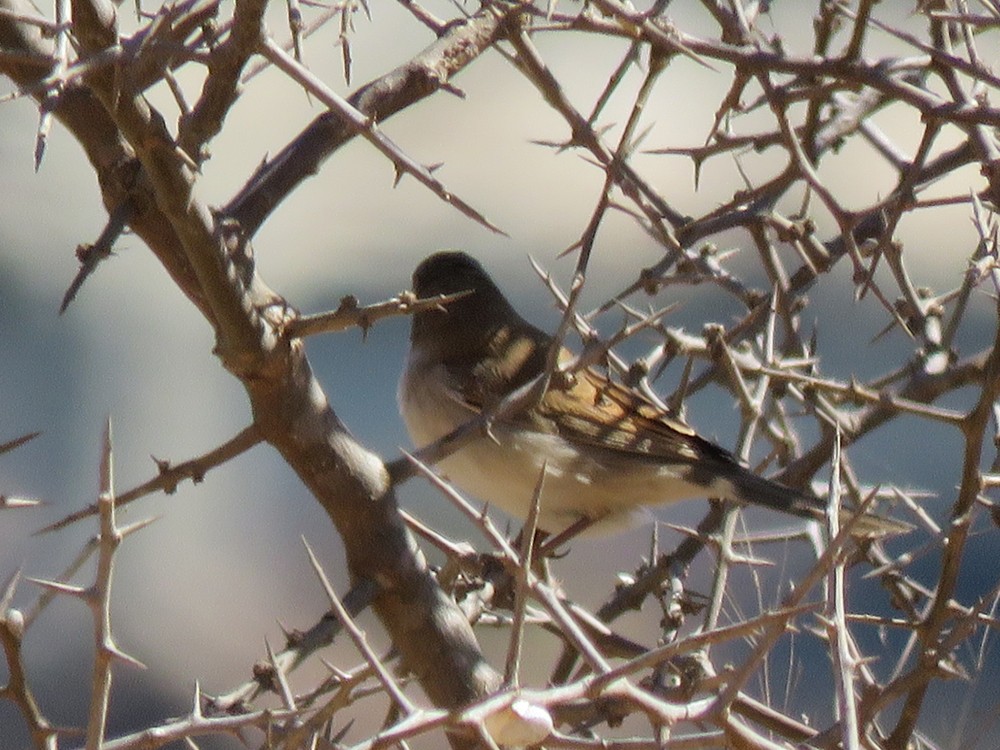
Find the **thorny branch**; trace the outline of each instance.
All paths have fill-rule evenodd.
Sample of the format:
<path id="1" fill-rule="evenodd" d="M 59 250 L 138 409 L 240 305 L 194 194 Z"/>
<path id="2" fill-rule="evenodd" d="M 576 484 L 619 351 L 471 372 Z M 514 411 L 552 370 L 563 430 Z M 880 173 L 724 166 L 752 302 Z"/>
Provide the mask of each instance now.
<path id="1" fill-rule="evenodd" d="M 113 662 L 124 658 L 111 637 L 109 600 L 113 554 L 124 531 L 115 525 L 115 507 L 193 479 L 268 440 L 298 471 L 344 536 L 355 586 L 344 602 L 329 594 L 367 662 L 293 695 L 286 675 L 339 631 L 330 615 L 294 638 L 251 681 L 204 705 L 198 690 L 189 717 L 104 743 L 107 748 L 157 747 L 176 740 L 257 728 L 273 742 L 346 744 L 350 713 L 387 694 L 395 707 L 381 732 L 351 746 L 380 747 L 445 728 L 455 746 L 545 743 L 554 747 L 772 747 L 779 743 L 899 749 L 929 745 L 922 726 L 930 687 L 982 665 L 963 664 L 963 648 L 992 638 L 997 583 L 977 579 L 970 595 L 970 539 L 997 524 L 997 403 L 1000 398 L 1000 310 L 993 304 L 984 327 L 982 299 L 1000 296 L 995 208 L 1000 205 L 999 78 L 989 65 L 1000 24 L 996 3 L 923 4 L 905 21 L 877 2 L 817 3 L 808 47 L 782 39 L 761 3 L 702 3 L 709 22 L 687 28 L 671 4 L 598 0 L 580 7 L 498 1 L 443 19 L 412 0 L 400 4 L 437 39 L 415 57 L 344 97 L 303 65 L 303 45 L 334 19 L 348 82 L 352 66 L 351 14 L 362 5 L 287 4 L 291 39 L 284 43 L 266 31 L 266 2 L 237 3 L 229 19 L 213 0 L 186 0 L 145 13 L 132 37 L 121 36 L 115 5 L 99 0 L 58 0 L 51 20 L 22 0 L 0 0 L 0 72 L 40 105 L 35 155 L 40 160 L 55 117 L 78 139 L 96 171 L 111 218 L 96 244 L 86 247 L 68 303 L 127 226 L 147 243 L 215 331 L 222 363 L 246 385 L 256 420 L 227 444 L 180 465 L 158 462 L 159 475 L 115 498 L 107 437 L 100 501 L 47 527 L 50 531 L 96 513 L 102 528 L 75 566 L 97 551 L 97 582 L 88 588 L 48 580 L 48 590 L 83 598 L 94 612 L 96 658 L 87 744 L 103 742 Z M 567 130 L 552 150 L 580 152 L 601 179 L 594 211 L 563 245 L 579 255 L 568 292 L 544 276 L 562 314 L 558 343 L 576 331 L 585 345 L 575 366 L 601 366 L 678 413 L 707 389 L 724 390 L 739 407 L 734 453 L 792 485 L 830 493 L 833 503 L 895 502 L 920 528 L 909 542 L 852 547 L 812 529 L 779 535 L 755 534 L 718 504 L 669 551 L 656 531 L 649 550 L 590 616 L 531 555 L 532 543 L 516 550 L 491 521 L 424 466 L 405 457 L 387 466 L 348 436 L 312 376 L 299 337 L 356 326 L 449 300 L 416 300 L 407 295 L 365 308 L 349 296 L 331 313 L 303 318 L 257 275 L 249 240 L 290 194 L 357 134 L 377 148 L 398 176 L 407 173 L 474 221 L 493 226 L 378 127 L 385 119 L 438 92 L 462 95 L 451 79 L 494 49 L 529 83 Z M 207 146 L 226 125 L 241 84 L 249 85 L 265 60 L 328 107 L 216 212 L 201 199 L 200 170 L 211 168 Z M 854 465 L 851 458 L 897 423 L 939 426 L 959 441 L 948 513 Z M 908 354 L 874 375 L 834 374 L 824 359 L 807 294 L 818 289 L 879 302 L 886 336 L 903 338 Z M 750 694 L 753 680 L 771 686 L 770 660 L 796 626 L 829 649 L 834 717 L 808 727 L 764 688 L 764 701 Z M 952 288 L 934 289 L 899 233 L 915 215 L 947 203 L 968 205 L 977 235 L 968 247 L 948 247 Z M 691 65 L 727 78 L 701 143 L 664 142 L 648 110 Z M 12 575 L 0 604 L 0 632 L 10 676 L 0 695 L 15 702 L 37 747 L 55 747 L 63 737 L 44 716 L 28 683 L 20 641 L 46 600 L 25 617 L 11 604 L 18 575 Z M 492 553 L 480 554 L 396 512 L 391 485 L 420 471 L 475 522 Z M 607 228 L 615 213 L 634 223 L 661 254 L 603 303 L 584 311 L 581 300 L 596 257 L 618 250 Z M 587 101 L 548 57 L 550 38 L 618 44 L 596 97 Z M 885 194 L 860 204 L 826 177 L 824 166 L 855 142 L 895 178 Z M 700 209 L 678 182 L 661 186 L 657 166 L 677 156 L 691 161 L 698 188 L 705 164 L 731 162 L 743 179 L 720 202 Z M 695 285 L 735 314 L 695 331 L 641 309 L 647 296 Z M 414 671 L 437 708 L 418 706 L 352 620 L 371 601 L 401 654 L 397 669 Z M 555 370 L 554 355 L 546 374 L 419 457 L 431 462 L 537 398 Z M 790 591 L 766 601 L 767 567 L 783 558 L 775 544 L 809 547 L 815 562 Z M 558 636 L 563 649 L 545 688 L 527 685 L 524 667 L 528 628 Z M 513 630 L 505 684 L 475 644 L 469 624 Z M 661 615 L 658 644 L 643 645 L 610 627 L 651 601 Z M 856 566 L 878 580 L 886 595 L 867 612 L 850 595 Z M 690 589 L 686 574 L 706 549 L 715 559 L 711 597 Z M 874 623 L 900 631 L 869 664 L 858 632 Z M 876 114 L 901 111 L 921 125 L 912 144 L 886 132 Z M 182 114 L 173 124 L 151 105 L 144 91 L 167 85 Z M 430 571 L 403 524 L 445 556 L 441 568 Z M 967 164 L 980 173 L 954 196 L 934 192 Z M 750 580 L 759 612 L 740 617 L 735 580 Z M 634 713 L 647 723 L 626 741 L 603 732 Z M 654 344 L 631 363 L 615 348 L 640 333 Z M 207 71 L 200 93 L 185 89 L 176 71 Z M 768 169 L 751 177 L 743 162 L 755 154 L 775 155 Z M 249 707 L 272 689 L 286 704 L 277 712 Z M 622 123 L 609 123 L 613 101 L 628 100 Z M 0 509 L 36 505 L 0 494 Z M 930 583 L 915 570 L 917 560 L 934 569 Z M 738 256 L 707 241 L 749 248 Z M 625 319 L 608 335 L 607 312 Z M 732 667 L 714 666 L 722 650 Z"/>

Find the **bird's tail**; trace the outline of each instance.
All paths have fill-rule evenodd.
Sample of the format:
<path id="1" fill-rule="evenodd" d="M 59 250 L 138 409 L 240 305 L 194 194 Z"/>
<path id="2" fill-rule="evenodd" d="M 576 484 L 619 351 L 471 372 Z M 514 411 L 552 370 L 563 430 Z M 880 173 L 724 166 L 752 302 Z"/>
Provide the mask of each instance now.
<path id="1" fill-rule="evenodd" d="M 826 524 L 827 502 L 813 494 L 791 488 L 743 469 L 728 479 L 734 490 L 735 499 L 741 502 L 762 506 Z M 903 534 L 912 531 L 913 527 L 903 522 L 871 513 L 863 513 L 852 524 L 851 535 L 857 538 L 872 538 Z M 850 509 L 842 507 L 839 525 L 844 526 L 858 515 Z"/>

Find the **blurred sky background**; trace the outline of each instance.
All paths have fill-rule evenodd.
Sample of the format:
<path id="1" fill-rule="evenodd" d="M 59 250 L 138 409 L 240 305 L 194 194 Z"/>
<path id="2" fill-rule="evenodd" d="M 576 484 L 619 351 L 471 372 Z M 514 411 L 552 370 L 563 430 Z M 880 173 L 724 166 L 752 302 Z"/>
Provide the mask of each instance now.
<path id="1" fill-rule="evenodd" d="M 0 104 L 0 442 L 37 429 L 44 433 L 33 443 L 0 458 L 0 492 L 44 499 L 44 508 L 0 514 L 0 575 L 57 576 L 97 527 L 87 522 L 38 539 L 30 532 L 95 499 L 100 432 L 106 415 L 113 419 L 116 487 L 121 492 L 153 476 L 151 456 L 180 461 L 209 450 L 248 424 L 249 410 L 241 388 L 211 354 L 213 338 L 209 328 L 138 239 L 126 235 L 62 317 L 56 315 L 61 298 L 77 269 L 73 248 L 98 236 L 106 219 L 92 171 L 72 138 L 56 124 L 38 175 L 31 167 L 38 110 L 28 99 Z M 368 143 L 354 142 L 337 153 L 272 215 L 253 242 L 265 281 L 305 313 L 332 309 L 345 293 L 373 303 L 407 288 L 412 267 L 441 247 L 463 248 L 482 260 L 529 318 L 550 329 L 559 318 L 526 261 L 530 254 L 565 284 L 575 260 L 556 256 L 578 239 L 598 199 L 604 175 L 575 152 L 556 153 L 531 141 L 565 141 L 567 129 L 530 84 L 492 51 L 457 78 L 466 100 L 442 92 L 383 124 L 405 151 L 426 164 L 442 163 L 439 179 L 508 232 L 504 239 L 472 223 L 408 178 L 394 188 L 392 168 Z M 115 579 L 115 630 L 120 647 L 148 665 L 146 672 L 117 668 L 110 732 L 115 734 L 186 712 L 196 679 L 208 693 L 222 691 L 245 680 L 266 639 L 280 647 L 278 620 L 291 627 L 308 628 L 324 610 L 324 597 L 307 563 L 300 536 L 314 545 L 341 593 L 347 586 L 338 543 L 325 515 L 270 448 L 260 447 L 172 496 L 153 496 L 127 508 L 124 521 L 158 515 L 159 521 L 123 545 Z M 309 341 L 310 357 L 335 409 L 361 440 L 390 459 L 409 443 L 395 406 L 395 390 L 406 347 L 407 320 L 377 324 L 364 342 L 358 330 Z M 249 83 L 205 167 L 199 194 L 214 206 L 227 202 L 265 155 L 276 153 L 321 110 L 274 70 Z M 850 449 L 850 457 L 865 480 L 929 489 L 942 497 L 926 501 L 935 515 L 943 513 L 959 479 L 960 439 L 944 428 L 903 419 Z M 905 357 L 910 345 L 898 332 L 870 345 L 886 318 L 872 295 L 856 304 L 845 263 L 811 293 L 827 375 L 870 377 Z M 59 601 L 42 616 L 25 643 L 30 674 L 45 711 L 57 723 L 80 725 L 84 719 L 91 650 L 89 613 L 75 601 Z M 307 42 L 306 61 L 331 85 L 344 94 L 400 64 L 434 40 L 399 4 L 373 0 L 373 22 L 356 15 L 353 85 L 344 85 L 332 26 Z M 675 59 L 654 93 L 645 119 L 654 126 L 644 148 L 702 144 L 731 75 Z M 976 240 L 967 206 L 909 214 L 898 231 L 917 281 L 939 290 L 958 285 Z M 705 163 L 697 190 L 690 162 L 680 157 L 640 155 L 635 163 L 676 209 L 697 215 L 729 199 L 742 180 L 728 156 Z M 536 42 L 578 108 L 587 113 L 623 52 L 622 43 L 540 34 Z M 605 599 L 615 571 L 633 569 L 650 536 L 648 528 L 613 537 L 579 541 L 561 568 L 569 593 L 591 604 Z M 586 302 L 594 305 L 660 258 L 660 250 L 628 221 L 613 215 L 599 235 Z M 892 189 L 895 177 L 863 144 L 851 144 L 825 162 L 820 175 L 851 206 L 861 207 Z M 948 701 L 929 701 L 925 728 L 946 745 L 962 735 L 963 710 L 981 710 L 981 694 L 950 682 Z M 738 412 L 712 389 L 689 403 L 688 420 L 726 446 L 734 445 Z M 738 310 L 712 289 L 681 290 L 683 306 L 668 322 L 698 332 L 706 321 L 725 320 Z M 417 482 L 399 490 L 403 505 L 458 536 L 471 533 L 450 507 Z M 770 22 L 789 48 L 807 50 L 812 4 L 780 4 Z M 889 109 L 874 118 L 907 154 L 916 150 L 922 127 L 913 112 Z M 958 343 L 966 354 L 983 348 L 992 338 L 990 301 L 981 294 Z M 619 132 L 640 77 L 631 75 L 601 120 Z M 9 704 L 0 703 L 0 750 L 23 746 L 23 729 Z M 713 25 L 692 3 L 676 3 L 672 16 L 689 33 L 712 33 Z M 974 165 L 935 188 L 935 195 L 959 195 L 984 186 Z M 768 153 L 744 157 L 743 167 L 753 180 L 772 173 L 782 156 Z M 881 17 L 921 28 L 906 4 L 880 4 Z M 657 514 L 678 523 L 694 523 L 705 509 L 702 502 Z M 745 251 L 730 263 L 738 270 L 754 264 L 745 236 L 713 238 Z M 994 581 L 995 552 L 980 538 L 970 552 Z M 149 95 L 174 123 L 177 111 L 162 87 Z M 286 38 L 281 8 L 276 4 L 269 19 L 276 36 Z M 656 613 L 630 626 L 649 642 Z M 15 604 L 25 607 L 37 592 L 23 581 Z M 350 649 L 340 649 L 342 667 L 359 662 Z M 769 118 L 749 118 L 745 129 L 769 126 Z M 381 643 L 377 625 L 367 616 L 361 621 Z M 196 92 L 197 78 L 183 72 L 181 82 Z M 661 305 L 678 296 L 674 291 L 648 302 Z M 824 240 L 835 231 L 829 221 L 819 229 Z M 898 43 L 882 37 L 883 49 L 900 50 Z M 123 29 L 135 26 L 123 5 Z M 785 578 L 801 565 L 790 556 Z M 949 404 L 968 404 L 959 393 Z"/>

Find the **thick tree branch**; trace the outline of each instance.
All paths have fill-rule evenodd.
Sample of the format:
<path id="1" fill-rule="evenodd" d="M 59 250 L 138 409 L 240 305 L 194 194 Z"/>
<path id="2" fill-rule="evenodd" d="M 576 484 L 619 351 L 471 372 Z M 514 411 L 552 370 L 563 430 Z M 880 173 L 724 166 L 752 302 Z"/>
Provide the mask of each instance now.
<path id="1" fill-rule="evenodd" d="M 484 662 L 466 619 L 440 589 L 397 512 L 395 498 L 380 460 L 352 438 L 330 407 L 306 360 L 301 341 L 284 339 L 277 331 L 291 312 L 268 290 L 256 275 L 230 261 L 230 252 L 238 249 L 241 238 L 219 230 L 213 216 L 198 196 L 196 177 L 159 116 L 137 91 L 122 90 L 113 70 L 97 70 L 88 81 L 103 107 L 88 99 L 88 112 L 106 128 L 100 133 L 86 126 L 78 129 L 83 140 L 94 145 L 101 135 L 112 139 L 117 159 L 135 154 L 142 166 L 141 178 L 154 198 L 137 210 L 131 223 L 158 255 L 178 267 L 178 258 L 185 259 L 187 272 L 178 281 L 189 296 L 200 301 L 199 306 L 216 329 L 219 354 L 226 366 L 244 381 L 259 431 L 278 449 L 329 513 L 344 540 L 352 577 L 378 582 L 375 608 L 411 670 L 435 703 L 452 709 L 484 695 L 498 684 L 498 675 Z M 91 54 L 116 41 L 113 7 L 98 0 L 78 0 L 78 34 Z M 367 88 L 368 104 L 378 111 L 379 86 Z M 460 58 L 465 65 L 485 48 L 485 44 Z M 495 19 L 487 12 L 480 22 L 495 29 Z M 397 108 L 405 105 L 398 92 L 390 92 Z M 467 35 L 477 31 L 476 23 L 466 24 Z M 0 28 L 7 29 L 12 25 L 7 18 L 0 20 Z"/>

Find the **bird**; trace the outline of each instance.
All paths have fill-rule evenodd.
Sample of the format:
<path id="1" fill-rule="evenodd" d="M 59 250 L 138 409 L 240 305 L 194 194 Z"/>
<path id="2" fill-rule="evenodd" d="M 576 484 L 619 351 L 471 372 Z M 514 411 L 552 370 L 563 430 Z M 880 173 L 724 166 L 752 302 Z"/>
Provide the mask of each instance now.
<path id="1" fill-rule="evenodd" d="M 730 452 L 704 437 L 646 397 L 591 367 L 549 386 L 539 399 L 524 409 L 492 419 L 488 427 L 438 463 L 438 470 L 457 488 L 522 520 L 529 515 L 540 473 L 545 472 L 540 495 L 537 528 L 555 535 L 582 523 L 590 532 L 609 532 L 635 526 L 649 517 L 648 508 L 698 497 L 710 497 L 763 506 L 807 519 L 824 520 L 827 503 L 814 495 L 762 477 L 740 463 Z M 419 299 L 460 294 L 445 305 L 423 308 L 412 315 L 409 348 L 397 396 L 404 423 L 415 446 L 424 447 L 496 408 L 506 396 L 537 379 L 546 369 L 553 338 L 520 315 L 480 263 L 462 251 L 439 251 L 422 260 L 412 275 L 412 291 Z M 879 536 L 904 530 L 902 524 L 866 513 L 854 526 L 856 536 Z M 558 355 L 562 364 L 573 358 L 564 347 Z"/>

